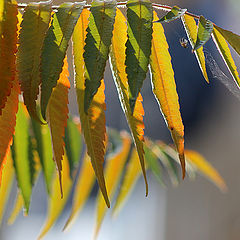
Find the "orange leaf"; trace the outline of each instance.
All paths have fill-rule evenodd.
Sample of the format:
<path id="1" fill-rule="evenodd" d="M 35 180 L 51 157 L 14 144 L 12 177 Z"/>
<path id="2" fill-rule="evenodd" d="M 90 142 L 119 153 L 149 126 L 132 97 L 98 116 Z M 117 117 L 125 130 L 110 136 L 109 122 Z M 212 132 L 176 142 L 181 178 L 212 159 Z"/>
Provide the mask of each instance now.
<path id="1" fill-rule="evenodd" d="M 57 82 L 57 86 L 53 89 L 47 108 L 47 121 L 50 129 L 52 142 L 53 156 L 54 160 L 56 163 L 59 174 L 59 178 L 61 193 L 62 195 L 62 177 L 61 179 L 62 163 L 61 163 L 64 153 L 64 148 L 65 144 L 63 139 L 65 134 L 65 127 L 67 126 L 68 112 L 68 92 L 70 87 L 70 83 L 68 79 L 69 74 L 68 71 L 68 67 L 67 58 L 65 58 L 64 63 L 63 69 L 59 79 Z"/>
<path id="2" fill-rule="evenodd" d="M 105 88 L 104 81 L 101 81 L 101 85 L 93 99 L 92 103 L 88 110 L 88 114 L 85 114 L 83 103 L 84 99 L 85 84 L 84 71 L 85 66 L 83 56 L 86 34 L 86 29 L 88 24 L 88 20 L 90 12 L 86 9 L 84 9 L 81 14 L 73 35 L 73 42 L 74 60 L 76 75 L 75 81 L 76 81 L 77 100 L 78 100 L 79 111 L 82 129 L 87 147 L 88 154 L 91 158 L 91 162 L 97 178 L 99 186 L 105 199 L 107 206 L 110 207 L 110 203 L 108 198 L 103 172 L 103 167 L 104 157 L 106 149 L 106 137 L 105 116 L 105 112 L 106 107 L 104 90 Z"/>
<path id="3" fill-rule="evenodd" d="M 184 128 L 179 108 L 178 95 L 176 90 L 176 86 L 174 77 L 174 73 L 171 62 L 171 57 L 168 51 L 168 46 L 162 25 L 159 23 L 154 23 L 153 28 L 152 53 L 150 59 L 153 91 L 158 102 L 171 134 L 178 151 L 181 164 L 182 168 L 182 174 L 184 179 L 185 175 L 185 168 L 184 145 Z M 154 21 L 157 21 L 158 19 L 156 12 L 154 12 Z"/>
<path id="4" fill-rule="evenodd" d="M 110 54 L 110 59 L 112 71 L 114 73 L 113 77 L 118 91 L 119 98 L 129 126 L 132 133 L 135 145 L 137 149 L 146 185 L 146 196 L 148 193 L 148 187 L 145 168 L 144 155 L 143 145 L 144 139 L 144 125 L 143 121 L 144 111 L 142 104 L 142 97 L 140 93 L 139 94 L 136 102 L 134 111 L 133 116 L 129 103 L 129 87 L 127 77 L 125 70 L 125 52 L 126 48 L 125 44 L 127 40 L 127 30 L 126 19 L 119 9 L 117 9 L 113 33 L 112 44 Z"/>

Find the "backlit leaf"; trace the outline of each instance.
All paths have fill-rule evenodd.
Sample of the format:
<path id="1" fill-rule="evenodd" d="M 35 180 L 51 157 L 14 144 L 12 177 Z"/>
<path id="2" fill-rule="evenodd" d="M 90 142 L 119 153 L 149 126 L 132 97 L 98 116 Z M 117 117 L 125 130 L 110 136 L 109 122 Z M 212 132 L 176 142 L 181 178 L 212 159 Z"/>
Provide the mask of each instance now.
<path id="1" fill-rule="evenodd" d="M 77 98 L 82 129 L 87 147 L 88 153 L 91 159 L 92 165 L 96 175 L 98 182 L 100 188 L 102 192 L 106 202 L 109 207 L 110 205 L 107 193 L 103 172 L 103 167 L 104 157 L 106 149 L 106 138 L 105 115 L 105 108 L 106 108 L 104 91 L 105 87 L 104 82 L 102 81 L 97 93 L 94 97 L 92 103 L 89 108 L 88 114 L 86 114 L 83 106 L 85 91 L 85 81 L 84 74 L 85 66 L 83 56 L 85 42 L 84 41 L 87 33 L 86 28 L 87 30 L 88 20 L 90 13 L 87 9 L 84 9 L 76 26 L 73 36 L 73 51 L 74 55 L 75 75 L 75 82 L 76 86 Z"/>
<path id="2" fill-rule="evenodd" d="M 212 36 L 215 44 L 225 63 L 228 68 L 238 87 L 240 87 L 240 79 L 239 74 L 237 70 L 237 68 L 231 54 L 230 50 L 226 41 L 221 33 L 214 27 Z M 240 41 L 240 38 L 239 39 Z"/>
<path id="3" fill-rule="evenodd" d="M 177 6 L 173 6 L 175 7 L 172 7 L 171 11 L 169 12 L 164 16 L 160 19 L 155 22 L 170 22 L 179 18 L 183 15 L 184 15 L 187 10 L 188 9 L 182 9 Z"/>
<path id="4" fill-rule="evenodd" d="M 46 119 L 46 109 L 53 89 L 57 84 L 63 66 L 67 48 L 68 47 L 68 43 L 72 35 L 73 31 L 83 7 L 84 3 L 73 3 L 67 2 L 60 5 L 57 11 L 53 16 L 53 19 L 51 23 L 51 27 L 48 29 L 45 40 L 44 40 L 41 58 L 41 76 L 42 80 L 41 91 L 41 112 L 44 119 Z"/>
<path id="5" fill-rule="evenodd" d="M 59 182 L 59 177 L 57 172 L 55 172 L 55 177 L 52 183 L 52 188 L 48 203 L 48 211 L 47 218 L 45 222 L 44 226 L 38 238 L 38 239 L 42 239 L 45 235 L 48 232 L 62 212 L 65 206 L 71 191 L 72 185 L 72 181 L 70 175 L 69 163 L 65 153 L 63 157 L 62 163 L 62 167 L 63 171 L 62 172 L 62 176 L 64 180 L 62 185 L 64 196 L 62 199 L 61 194 L 59 191 L 59 186 L 58 188 Z"/>
<path id="6" fill-rule="evenodd" d="M 178 100 L 178 96 L 174 77 L 174 73 L 171 62 L 171 57 L 168 51 L 168 44 L 165 37 L 163 28 L 161 24 L 154 24 L 153 29 L 152 52 L 150 59 L 151 71 L 151 77 L 153 92 L 165 119 L 177 149 L 179 153 L 179 158 L 181 163 L 182 169 L 182 174 L 184 179 L 185 173 L 185 168 L 184 145 L 184 128 L 180 112 L 180 108 Z M 157 20 L 157 15 L 158 14 L 154 13 L 154 19 Z"/>
<path id="7" fill-rule="evenodd" d="M 17 25 L 18 21 L 17 16 L 18 13 L 16 1 L 14 0 L 9 1 L 1 0 L 2 4 L 0 5 L 1 7 L 0 12 L 2 12 L 2 21 L 0 21 L 0 79 L 0 115 L 2 115 L 2 111 L 5 106 L 7 99 L 11 92 L 16 73 L 16 63 L 15 65 L 17 46 Z"/>
<path id="8" fill-rule="evenodd" d="M 21 85 L 21 90 L 23 91 L 24 103 L 26 106 L 30 115 L 36 119 L 40 122 L 36 109 L 36 103 L 37 97 L 39 93 L 39 86 L 41 82 L 40 77 L 40 55 L 42 47 L 46 32 L 48 28 L 51 16 L 51 7 L 50 2 L 42 2 L 38 3 L 31 3 L 24 9 L 23 20 L 21 24 L 21 27 L 19 39 L 19 46 L 17 54 L 17 68 L 19 77 L 19 81 Z"/>
<path id="9" fill-rule="evenodd" d="M 105 68 L 107 59 L 108 59 L 109 49 L 111 43 L 113 26 L 116 12 L 116 0 L 104 0 L 102 1 L 98 0 L 93 1 L 90 9 L 91 13 L 89 18 L 89 22 L 87 30 L 87 34 L 85 42 L 86 44 L 84 48 L 85 72 L 85 84 L 84 107 L 85 113 L 87 113 L 94 96 L 97 92 L 103 78 Z"/>
<path id="10" fill-rule="evenodd" d="M 193 48 L 194 48 L 197 38 L 197 26 L 195 20 L 192 16 L 187 15 L 183 15 L 182 18 L 181 18 L 186 32 L 190 43 L 192 47 Z M 198 62 L 199 66 L 206 81 L 209 83 L 209 81 L 206 69 L 205 56 L 204 57 L 203 47 L 201 47 L 194 51 L 194 53 Z"/>
<path id="11" fill-rule="evenodd" d="M 94 184 L 95 180 L 95 174 L 92 167 L 91 163 L 90 158 L 86 152 L 83 159 L 83 162 L 81 168 L 74 191 L 74 196 L 73 200 L 71 213 L 69 218 L 64 227 L 64 230 L 69 229 L 70 225 L 76 218 L 81 211 L 89 196 Z"/>
<path id="12" fill-rule="evenodd" d="M 123 131 L 121 135 L 122 139 L 122 145 L 118 151 L 116 152 L 118 153 L 113 153 L 113 156 L 109 156 L 105 167 L 105 175 L 106 183 L 108 191 L 110 197 L 110 201 L 112 199 L 115 193 L 123 171 L 123 169 L 127 159 L 131 145 L 131 140 L 129 136 L 124 132 Z M 101 224 L 106 213 L 106 206 L 104 200 L 104 199 L 101 194 L 98 194 L 97 200 L 96 205 L 97 203 L 97 208 L 96 212 L 97 214 L 95 232 L 95 236 L 97 236 L 100 229 Z"/>
<path id="13" fill-rule="evenodd" d="M 124 16 L 118 8 L 117 11 L 116 18 L 114 26 L 112 44 L 110 54 L 110 65 L 112 70 L 113 76 L 114 81 L 118 91 L 119 100 L 120 100 L 122 108 L 125 114 L 130 129 L 132 134 L 137 151 L 139 156 L 146 185 L 146 196 L 148 192 L 148 187 L 145 168 L 143 143 L 144 141 L 144 124 L 143 119 L 144 111 L 142 103 L 142 97 L 140 93 L 139 94 L 135 105 L 135 109 L 133 115 L 129 103 L 129 87 L 127 77 L 125 70 L 125 55 L 127 36 L 127 29 L 126 20 Z"/>
<path id="14" fill-rule="evenodd" d="M 134 111 L 135 104 L 141 88 L 146 77 L 147 71 L 148 71 L 149 59 L 151 52 L 152 30 L 152 24 L 153 16 L 152 5 L 149 0 L 129 0 L 127 3 L 127 29 L 128 39 L 126 45 L 126 59 L 125 64 L 129 87 L 129 102 L 132 114 Z"/>
<path id="15" fill-rule="evenodd" d="M 65 144 L 63 139 L 65 134 L 65 129 L 67 125 L 68 113 L 68 92 L 70 87 L 70 83 L 68 79 L 69 74 L 68 67 L 67 58 L 65 58 L 64 63 L 63 69 L 59 79 L 58 78 L 57 84 L 53 89 L 47 108 L 46 113 L 46 117 L 50 131 L 51 135 L 52 144 L 53 158 L 56 163 L 59 174 L 59 179 L 61 191 L 62 193 L 62 179 L 61 175 L 62 169 L 62 163 L 61 163 L 64 153 L 64 148 Z"/>
<path id="16" fill-rule="evenodd" d="M 199 19 L 198 26 L 197 39 L 193 50 L 197 50 L 198 49 L 202 46 L 210 39 L 212 31 L 213 31 L 213 23 L 210 21 L 206 19 L 202 16 L 201 15 Z"/>

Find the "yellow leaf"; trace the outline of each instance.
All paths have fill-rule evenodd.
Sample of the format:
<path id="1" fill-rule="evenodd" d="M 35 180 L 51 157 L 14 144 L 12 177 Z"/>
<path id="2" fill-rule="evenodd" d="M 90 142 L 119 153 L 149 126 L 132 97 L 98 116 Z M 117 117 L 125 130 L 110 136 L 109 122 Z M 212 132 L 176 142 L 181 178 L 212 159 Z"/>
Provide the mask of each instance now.
<path id="1" fill-rule="evenodd" d="M 135 148 L 134 148 L 131 155 L 130 159 L 128 163 L 127 168 L 122 185 L 121 186 L 120 192 L 118 196 L 113 210 L 113 214 L 116 216 L 119 212 L 123 206 L 128 197 L 133 189 L 138 179 L 141 175 L 141 167 L 139 163 L 139 159 L 138 154 Z"/>
<path id="2" fill-rule="evenodd" d="M 142 97 L 140 93 L 139 94 L 136 102 L 134 111 L 133 116 L 129 103 L 129 87 L 127 77 L 125 70 L 126 66 L 125 65 L 125 52 L 126 48 L 125 44 L 127 41 L 127 30 L 126 19 L 119 9 L 117 9 L 116 14 L 114 28 L 113 32 L 112 45 L 110 51 L 110 61 L 113 74 L 114 81 L 117 88 L 122 108 L 124 112 L 130 128 L 139 157 L 146 185 L 146 195 L 148 195 L 148 187 L 145 168 L 144 152 L 143 148 L 144 136 L 144 125 L 143 121 L 144 111 L 142 104 Z"/>
<path id="3" fill-rule="evenodd" d="M 194 18 L 190 16 L 185 14 L 181 18 L 186 32 L 192 48 L 194 48 L 197 38 L 197 26 Z M 204 57 L 203 47 L 201 47 L 195 51 L 194 52 L 200 68 L 205 79 L 209 84 L 209 81 L 206 69 L 205 56 Z"/>
<path id="4" fill-rule="evenodd" d="M 112 156 L 110 156 L 106 163 L 105 172 L 106 183 L 110 198 L 110 200 L 112 199 L 115 193 L 123 171 L 124 166 L 128 156 L 131 145 L 131 140 L 129 136 L 129 135 L 124 132 L 123 131 L 121 135 L 123 143 L 122 144 L 121 148 L 117 153 Z M 104 204 L 104 200 L 102 196 L 103 195 L 98 194 L 97 201 L 97 215 L 95 231 L 95 238 L 96 238 L 100 229 L 101 224 L 106 213 L 106 205 Z"/>
<path id="5" fill-rule="evenodd" d="M 1 224 L 2 220 L 4 214 L 5 208 L 8 202 L 8 200 L 12 185 L 14 177 L 14 172 L 13 163 L 10 152 L 7 156 L 5 167 L 3 170 L 2 175 L 2 181 L 0 189 L 0 222 Z"/>
<path id="6" fill-rule="evenodd" d="M 198 170 L 199 171 L 203 173 L 206 177 L 218 186 L 221 190 L 221 191 L 226 192 L 227 188 L 227 187 L 224 181 L 218 172 L 213 167 L 209 162 L 207 162 L 203 156 L 196 152 L 191 150 L 187 150 L 185 151 L 187 159 L 194 165 L 195 165 Z"/>
<path id="7" fill-rule="evenodd" d="M 178 95 L 176 90 L 176 86 L 174 77 L 174 73 L 171 62 L 171 57 L 168 51 L 168 45 L 165 36 L 163 26 L 159 23 L 155 23 L 153 26 L 152 53 L 150 58 L 151 72 L 153 91 L 158 102 L 171 134 L 179 154 L 179 158 L 181 163 L 182 169 L 182 174 L 184 179 L 185 173 L 185 168 L 184 145 L 184 128 L 179 108 Z M 156 12 L 154 12 L 154 21 L 157 21 L 158 19 Z"/>
<path id="8" fill-rule="evenodd" d="M 106 149 L 106 138 L 105 115 L 105 111 L 106 107 L 104 90 L 105 88 L 104 81 L 101 81 L 101 85 L 93 99 L 91 106 L 89 107 L 88 114 L 85 113 L 84 108 L 84 97 L 85 85 L 84 70 L 85 66 L 83 56 L 86 34 L 86 30 L 88 23 L 88 18 L 90 14 L 89 10 L 84 9 L 81 14 L 77 24 L 74 31 L 73 37 L 73 41 L 74 61 L 76 74 L 75 79 L 76 84 L 77 98 L 82 129 L 87 147 L 88 155 L 90 156 L 93 168 L 95 172 L 98 182 L 100 188 L 105 199 L 107 206 L 110 207 L 110 203 L 108 197 L 103 172 L 103 167 L 104 157 Z"/>
<path id="9" fill-rule="evenodd" d="M 225 39 L 219 31 L 214 27 L 212 36 L 218 50 L 222 57 L 230 72 L 238 87 L 240 87 L 240 82 L 239 73 L 237 72 L 237 68 L 233 59 L 229 48 L 227 43 Z"/>
<path id="10" fill-rule="evenodd" d="M 59 178 L 61 193 L 62 195 L 62 179 L 61 174 L 62 168 L 62 164 L 61 164 L 64 153 L 64 148 L 65 144 L 63 139 L 65 134 L 65 127 L 67 126 L 68 112 L 68 91 L 70 87 L 70 83 L 68 79 L 69 74 L 68 69 L 67 58 L 65 58 L 64 63 L 63 70 L 58 81 L 56 86 L 53 90 L 47 107 L 47 120 L 51 135 L 52 142 L 53 156 L 54 160 L 56 163 L 59 174 Z"/>
<path id="11" fill-rule="evenodd" d="M 91 163 L 90 158 L 87 153 L 85 153 L 80 173 L 78 177 L 76 185 L 74 191 L 74 198 L 73 200 L 71 213 L 64 227 L 64 230 L 68 229 L 73 221 L 74 221 L 82 209 L 87 200 L 92 189 L 93 185 L 95 181 L 95 176 Z"/>
<path id="12" fill-rule="evenodd" d="M 48 205 L 48 215 L 45 223 L 40 235 L 39 235 L 38 239 L 42 239 L 47 232 L 48 232 L 55 222 L 60 215 L 67 201 L 71 191 L 72 185 L 72 180 L 70 176 L 70 172 L 68 158 L 67 160 L 66 154 L 64 154 L 62 162 L 62 176 L 64 180 L 62 184 L 63 192 L 64 193 L 64 197 L 62 198 L 60 193 L 58 189 L 59 179 L 57 171 L 56 174 L 52 184 L 52 190 L 50 194 Z"/>

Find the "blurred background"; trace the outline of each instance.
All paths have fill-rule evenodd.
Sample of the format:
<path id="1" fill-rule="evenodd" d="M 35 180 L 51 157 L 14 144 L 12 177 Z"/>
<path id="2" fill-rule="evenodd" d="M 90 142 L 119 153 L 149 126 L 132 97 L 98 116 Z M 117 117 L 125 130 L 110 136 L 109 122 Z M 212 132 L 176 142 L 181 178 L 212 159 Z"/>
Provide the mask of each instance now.
<path id="1" fill-rule="evenodd" d="M 226 194 L 221 193 L 214 185 L 203 178 L 198 176 L 194 182 L 187 179 L 176 188 L 170 186 L 166 188 L 161 187 L 149 173 L 148 177 L 150 188 L 149 196 L 145 199 L 145 186 L 141 178 L 127 203 L 117 218 L 112 220 L 109 213 L 103 223 L 98 239 L 105 240 L 135 239 L 140 240 L 203 240 L 240 240 L 240 190 L 239 186 L 240 180 L 240 150 L 239 146 L 240 132 L 238 125 L 240 121 L 240 101 L 234 96 L 216 79 L 210 77 L 210 84 L 206 83 L 201 73 L 194 55 L 191 52 L 190 47 L 186 49 L 182 48 L 179 42 L 179 38 L 187 38 L 180 20 L 172 23 L 164 24 L 171 55 L 180 101 L 182 115 L 185 128 L 185 140 L 186 148 L 198 151 L 218 170 L 227 183 L 228 190 Z M 175 4 L 192 12 L 207 18 L 224 28 L 240 34 L 239 23 L 240 7 L 239 0 L 198 0 L 166 1 L 153 1 L 172 6 Z M 8 210 L 0 232 L 0 239 L 7 240 L 36 239 L 46 216 L 47 203 L 43 181 L 40 180 L 34 189 L 30 214 L 27 218 L 19 217 L 14 225 L 8 227 L 6 223 L 8 215 Z M 62 217 L 58 220 L 55 226 L 44 239 L 92 239 L 95 217 L 94 213 L 95 205 L 93 196 L 70 231 L 66 233 L 61 232 L 70 210 L 70 201 Z M 159 139 L 171 144 L 171 138 L 152 93 L 149 77 L 144 82 L 142 93 L 144 99 L 145 117 L 145 135 L 155 139 Z M 108 65 L 105 74 L 107 112 L 106 110 L 107 125 L 120 130 L 128 129 L 126 121 L 122 111 Z M 210 53 L 224 72 L 229 76 L 227 70 L 214 45 L 209 41 L 206 45 L 205 50 Z M 74 90 L 72 88 L 70 96 L 70 106 L 72 114 L 78 114 Z M 238 66 L 240 66 L 240 57 L 233 53 Z M 12 194 L 9 203 L 9 207 L 13 204 L 15 195 Z M 161 16 L 165 13 L 159 10 L 157 15 Z M 55 5 L 61 1 L 54 1 Z M 72 73 L 70 79 L 73 84 Z"/>

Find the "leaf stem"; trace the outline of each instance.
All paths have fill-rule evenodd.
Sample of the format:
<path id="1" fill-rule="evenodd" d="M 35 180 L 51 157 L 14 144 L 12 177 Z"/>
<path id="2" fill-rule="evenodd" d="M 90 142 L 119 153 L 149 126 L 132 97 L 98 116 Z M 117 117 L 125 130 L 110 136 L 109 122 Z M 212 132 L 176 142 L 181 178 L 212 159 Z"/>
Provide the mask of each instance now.
<path id="1" fill-rule="evenodd" d="M 170 6 L 156 3 L 152 3 L 153 8 L 154 8 L 166 11 L 171 11 L 172 7 Z M 117 2 L 117 6 L 120 7 L 125 7 L 127 3 L 126 1 L 122 2 Z M 197 19 L 198 19 L 201 17 L 197 15 L 189 12 L 184 13 Z M 19 3 L 18 6 L 18 8 L 22 9 L 26 7 L 28 5 L 25 3 Z M 56 6 L 52 6 L 53 11 L 54 10 L 56 10 L 60 7 L 55 5 Z M 85 5 L 84 8 L 89 8 L 92 6 L 90 5 Z"/>

